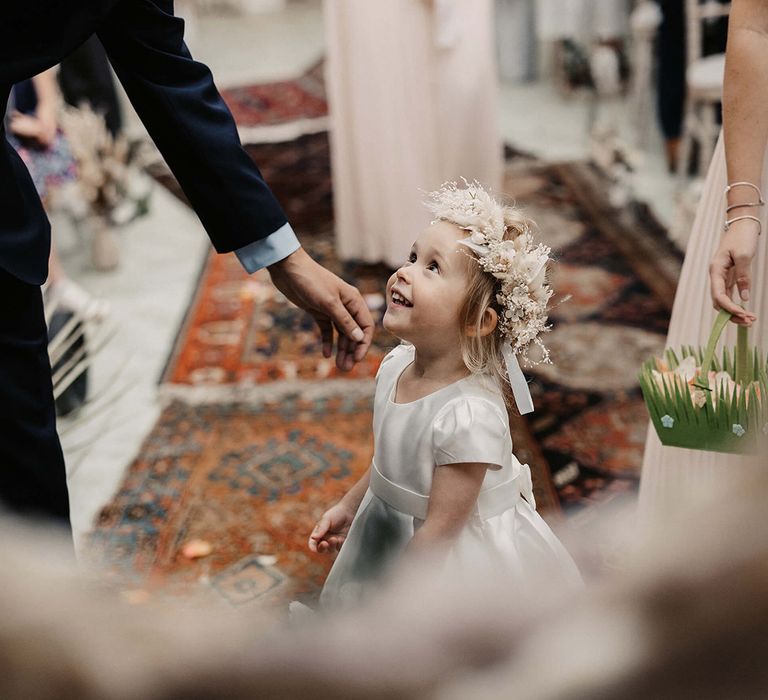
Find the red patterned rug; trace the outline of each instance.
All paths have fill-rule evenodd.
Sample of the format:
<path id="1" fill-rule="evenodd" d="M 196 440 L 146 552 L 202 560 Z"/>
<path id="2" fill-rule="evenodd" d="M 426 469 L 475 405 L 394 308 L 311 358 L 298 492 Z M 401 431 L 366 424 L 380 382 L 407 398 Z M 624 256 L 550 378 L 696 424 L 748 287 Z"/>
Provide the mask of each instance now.
<path id="1" fill-rule="evenodd" d="M 294 598 L 313 599 L 331 562 L 306 550 L 306 537 L 316 518 L 367 468 L 370 459 L 372 378 L 382 357 L 395 342 L 379 325 L 369 359 L 344 376 L 320 356 L 314 324 L 276 292 L 264 271 L 248 278 L 233 256 L 209 256 L 165 372 L 161 388 L 169 400 L 113 502 L 105 507 L 90 538 L 95 561 L 124 586 L 165 595 L 202 595 L 240 605 L 281 604 Z M 531 387 L 537 409 L 531 420 L 512 419 L 516 455 L 534 468 L 536 498 L 543 513 L 582 513 L 636 488 L 647 419 L 635 378 L 641 361 L 662 347 L 680 259 L 645 209 L 615 211 L 603 203 L 603 182 L 587 164 L 547 165 L 521 156 L 510 161 L 504 190 L 528 210 L 558 255 L 554 288 L 573 297 L 553 312 L 554 329 L 548 339 L 556 365 L 535 369 Z M 380 316 L 387 269 L 339 262 L 333 250 L 332 198 L 327 134 L 318 132 L 284 143 L 247 146 L 313 257 L 361 289 L 375 315 Z M 181 553 L 190 540 L 200 540 L 212 546 L 210 555 L 190 560 Z M 165 171 L 154 174 L 178 195 L 178 188 Z"/>
<path id="2" fill-rule="evenodd" d="M 322 60 L 297 79 L 250 85 L 222 91 L 222 96 L 240 127 L 272 126 L 283 123 L 327 116 L 328 110 L 323 79 L 323 64 Z"/>

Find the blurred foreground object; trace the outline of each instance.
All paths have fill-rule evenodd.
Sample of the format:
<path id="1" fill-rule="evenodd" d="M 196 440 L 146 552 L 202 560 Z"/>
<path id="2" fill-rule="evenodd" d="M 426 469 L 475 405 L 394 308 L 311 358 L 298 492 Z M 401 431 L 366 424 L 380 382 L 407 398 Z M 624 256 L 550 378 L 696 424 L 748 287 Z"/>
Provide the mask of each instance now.
<path id="1" fill-rule="evenodd" d="M 84 700 L 245 698 L 386 699 L 505 700 L 511 697 L 525 699 L 650 698 L 745 699 L 765 697 L 768 690 L 768 566 L 768 528 L 763 527 L 768 481 L 767 473 L 755 482 L 731 483 L 712 500 L 703 500 L 647 534 L 635 552 L 626 548 L 610 576 L 566 597 L 553 594 L 544 581 L 530 588 L 515 588 L 492 575 L 473 582 L 440 580 L 422 588 L 423 572 L 408 572 L 368 607 L 281 628 L 262 612 L 170 604 L 148 590 L 117 595 L 94 581 L 78 578 L 60 554 L 65 545 L 7 520 L 0 549 L 4 565 L 0 571 L 0 694 L 5 700 L 32 700 L 74 697 Z M 618 516 L 591 534 L 590 548 L 612 538 L 629 524 Z"/>

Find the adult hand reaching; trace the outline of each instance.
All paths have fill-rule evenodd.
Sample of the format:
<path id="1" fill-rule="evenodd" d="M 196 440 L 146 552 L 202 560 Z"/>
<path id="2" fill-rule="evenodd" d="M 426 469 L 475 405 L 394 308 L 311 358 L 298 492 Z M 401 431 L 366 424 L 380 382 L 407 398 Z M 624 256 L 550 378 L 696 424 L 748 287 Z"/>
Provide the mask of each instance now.
<path id="1" fill-rule="evenodd" d="M 721 238 L 720 245 L 711 260 L 709 270 L 712 301 L 715 308 L 729 311 L 733 316 L 732 320 L 737 324 L 750 327 L 757 318 L 755 314 L 742 308 L 732 300 L 733 287 L 736 286 L 742 301 L 748 301 L 751 287 L 751 265 L 757 249 L 759 226 L 757 222 L 747 219 L 733 223 Z"/>
<path id="2" fill-rule="evenodd" d="M 331 358 L 335 328 L 338 333 L 336 363 L 338 369 L 349 370 L 365 357 L 373 338 L 374 323 L 370 313 L 359 291 L 313 260 L 302 247 L 286 258 L 268 267 L 274 285 L 293 303 L 310 313 L 316 321 L 321 331 L 323 356 Z"/>

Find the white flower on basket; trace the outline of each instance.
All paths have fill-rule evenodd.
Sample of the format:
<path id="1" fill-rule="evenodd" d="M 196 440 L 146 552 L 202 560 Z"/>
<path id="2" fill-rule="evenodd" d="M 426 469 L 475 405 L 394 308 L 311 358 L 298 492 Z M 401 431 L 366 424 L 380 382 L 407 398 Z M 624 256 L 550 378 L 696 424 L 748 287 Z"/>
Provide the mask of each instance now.
<path id="1" fill-rule="evenodd" d="M 696 360 L 693 356 L 688 356 L 682 360 L 674 372 L 683 378 L 688 382 L 691 382 L 695 377 L 699 370 Z"/>
<path id="2" fill-rule="evenodd" d="M 671 429 L 674 425 L 674 417 L 673 419 L 669 414 L 665 415 L 661 418 L 661 422 L 664 427 L 667 428 Z"/>
<path id="3" fill-rule="evenodd" d="M 723 393 L 728 400 L 732 399 L 734 395 L 739 396 L 741 392 L 741 387 L 739 387 L 729 373 L 724 371 L 714 372 L 710 371 L 708 374 L 708 384 L 713 393 L 713 399 Z"/>
<path id="4" fill-rule="evenodd" d="M 695 381 L 700 371 L 693 356 L 688 356 L 672 371 L 664 361 L 657 359 L 656 364 L 657 369 L 651 370 L 651 374 L 659 389 L 662 393 L 666 390 L 673 392 L 676 387 L 682 392 L 688 391 L 693 405 L 697 408 L 704 408 L 708 394 L 713 408 L 717 408 L 719 397 L 724 396 L 727 401 L 740 397 L 745 388 L 738 384 L 728 372 L 722 371 L 710 371 L 707 376 L 708 392 L 696 386 Z M 759 382 L 752 382 L 746 389 L 746 401 L 749 406 L 750 394 L 750 389 L 754 388 L 758 399 L 761 398 Z"/>
<path id="5" fill-rule="evenodd" d="M 739 424 L 734 424 L 732 427 L 732 432 L 738 437 L 742 437 L 745 433 L 746 432 L 744 428 Z"/>

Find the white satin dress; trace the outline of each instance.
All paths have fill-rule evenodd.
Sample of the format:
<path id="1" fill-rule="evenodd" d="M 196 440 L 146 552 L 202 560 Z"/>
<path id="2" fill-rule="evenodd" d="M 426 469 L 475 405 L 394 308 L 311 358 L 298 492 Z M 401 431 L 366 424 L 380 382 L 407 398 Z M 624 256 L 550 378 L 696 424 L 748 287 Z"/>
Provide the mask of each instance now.
<path id="1" fill-rule="evenodd" d="M 375 447 L 370 484 L 319 598 L 322 606 L 359 601 L 375 582 L 383 578 L 425 520 L 434 470 L 448 464 L 474 462 L 499 465 L 487 471 L 474 512 L 451 548 L 445 565 L 467 574 L 467 567 L 483 567 L 482 571 L 495 570 L 514 577 L 532 574 L 561 577 L 565 584 L 577 584 L 582 581 L 573 560 L 535 509 L 530 468 L 519 462 L 513 454 L 508 419 L 503 399 L 497 388 L 487 379 L 469 376 L 416 401 L 401 404 L 394 402 L 398 378 L 414 358 L 414 346 L 400 345 L 385 357 L 378 372 L 374 408 Z"/>

